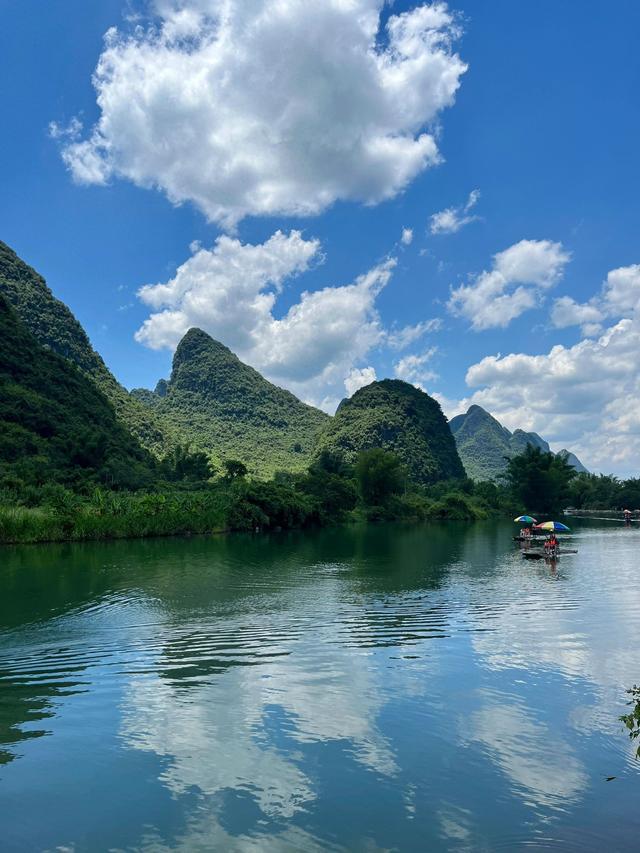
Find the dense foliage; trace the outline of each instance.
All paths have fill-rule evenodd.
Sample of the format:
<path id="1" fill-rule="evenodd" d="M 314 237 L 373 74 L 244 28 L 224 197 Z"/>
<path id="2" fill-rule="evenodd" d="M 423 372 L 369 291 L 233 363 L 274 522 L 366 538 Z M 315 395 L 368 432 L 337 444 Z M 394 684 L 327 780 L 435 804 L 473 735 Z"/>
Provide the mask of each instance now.
<path id="1" fill-rule="evenodd" d="M 151 490 L 116 492 L 100 487 L 78 491 L 54 483 L 18 488 L 8 482 L 0 490 L 0 542 L 32 542 L 75 539 L 92 539 L 199 533 L 232 530 L 258 531 L 333 524 L 349 519 L 357 521 L 452 519 L 465 520 L 484 518 L 495 509 L 472 481 L 443 481 L 428 489 L 407 485 L 400 461 L 388 450 L 365 451 L 353 467 L 333 453 L 323 453 L 304 474 L 280 473 L 270 482 L 248 479 L 235 461 L 231 467 L 235 474 L 230 477 L 228 465 L 214 477 L 200 454 L 181 450 L 157 465 L 157 478 Z"/>
<path id="2" fill-rule="evenodd" d="M 384 506 L 393 496 L 401 493 L 404 489 L 406 481 L 406 473 L 396 455 L 381 448 L 374 448 L 360 453 L 355 468 L 355 473 L 360 496 L 365 506 Z"/>
<path id="3" fill-rule="evenodd" d="M 601 510 L 621 510 L 627 508 L 634 510 L 640 508 L 640 478 L 631 478 L 627 480 L 620 480 L 614 476 L 579 473 L 571 482 L 569 492 L 568 503 L 576 509 Z"/>
<path id="4" fill-rule="evenodd" d="M 576 476 L 576 471 L 568 463 L 564 457 L 541 451 L 539 447 L 528 445 L 523 453 L 508 460 L 505 480 L 512 495 L 529 512 L 542 514 L 547 516 L 560 513 L 569 500 L 571 480 Z"/>
<path id="5" fill-rule="evenodd" d="M 226 347 L 199 329 L 191 329 L 181 341 L 175 353 L 170 381 L 159 386 L 162 393 L 134 392 L 138 399 L 166 417 L 188 436 L 193 445 L 207 451 L 217 464 L 229 456 L 245 464 L 251 473 L 266 477 L 271 476 L 278 470 L 301 472 L 307 468 L 319 434 L 329 418 L 326 414 L 303 403 L 291 393 L 268 382 L 255 370 L 242 362 Z"/>
<path id="6" fill-rule="evenodd" d="M 472 405 L 465 414 L 456 416 L 450 420 L 450 428 L 455 438 L 456 444 L 467 475 L 477 481 L 498 480 L 505 474 L 508 460 L 524 452 L 529 445 L 539 448 L 543 452 L 550 452 L 549 444 L 535 432 L 527 432 L 517 429 L 512 433 L 480 406 Z M 563 456 L 577 470 L 586 471 L 575 455 L 563 449 L 558 455 Z"/>
<path id="7" fill-rule="evenodd" d="M 150 484 L 154 476 L 154 461 L 116 419 L 112 405 L 90 380 L 68 361 L 55 353 L 42 348 L 21 322 L 6 300 L 0 295 L 0 486 L 16 488 L 40 487 L 48 483 L 59 483 L 77 488 L 99 482 L 114 488 L 137 488 Z"/>
<path id="8" fill-rule="evenodd" d="M 404 381 L 388 379 L 373 383 L 360 389 L 349 399 L 343 401 L 320 439 L 320 448 L 342 453 L 349 462 L 354 462 L 360 452 L 377 448 L 394 452 L 406 470 L 408 480 L 414 484 L 427 485 L 447 478 L 463 478 L 465 474 L 451 433 L 437 400 Z"/>
<path id="9" fill-rule="evenodd" d="M 6 298 L 26 327 L 40 344 L 70 361 L 92 380 L 113 405 L 118 419 L 138 440 L 141 444 L 159 456 L 171 449 L 180 439 L 177 429 L 129 395 L 126 389 L 121 386 L 107 368 L 99 354 L 94 350 L 83 328 L 66 305 L 54 297 L 42 276 L 25 263 L 4 243 L 0 241 L 0 295 Z"/>

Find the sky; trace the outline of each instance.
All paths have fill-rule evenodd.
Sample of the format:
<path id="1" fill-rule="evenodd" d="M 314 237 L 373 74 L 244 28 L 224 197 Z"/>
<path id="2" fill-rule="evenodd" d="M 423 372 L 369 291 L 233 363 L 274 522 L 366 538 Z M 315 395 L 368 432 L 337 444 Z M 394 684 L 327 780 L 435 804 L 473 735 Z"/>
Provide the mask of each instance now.
<path id="1" fill-rule="evenodd" d="M 200 326 L 276 383 L 328 411 L 367 382 L 386 377 L 403 378 L 437 397 L 449 418 L 477 402 L 508 427 L 537 431 L 557 450 L 567 446 L 593 471 L 637 476 L 640 456 L 640 157 L 640 55 L 636 46 L 640 9 L 635 0 L 608 3 L 494 0 L 441 3 L 369 0 L 144 0 L 20 0 L 0 0 L 0 89 L 3 94 L 3 131 L 0 135 L 0 236 L 45 277 L 50 287 L 76 314 L 111 370 L 126 387 L 150 387 L 170 373 L 172 352 L 187 328 Z"/>

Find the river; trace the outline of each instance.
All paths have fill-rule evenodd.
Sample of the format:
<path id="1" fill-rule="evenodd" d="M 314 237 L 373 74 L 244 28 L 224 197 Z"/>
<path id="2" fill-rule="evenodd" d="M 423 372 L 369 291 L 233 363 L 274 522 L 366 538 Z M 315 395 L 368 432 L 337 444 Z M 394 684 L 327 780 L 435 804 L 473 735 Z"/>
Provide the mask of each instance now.
<path id="1" fill-rule="evenodd" d="M 0 847 L 3 851 L 210 850 L 241 851 L 636 850 L 640 833 L 640 765 L 618 716 L 625 711 L 625 689 L 640 681 L 640 529 L 576 520 L 572 545 L 580 551 L 551 565 L 523 560 L 511 539 L 514 525 L 501 522 L 352 528 L 285 534 L 0 548 Z"/>

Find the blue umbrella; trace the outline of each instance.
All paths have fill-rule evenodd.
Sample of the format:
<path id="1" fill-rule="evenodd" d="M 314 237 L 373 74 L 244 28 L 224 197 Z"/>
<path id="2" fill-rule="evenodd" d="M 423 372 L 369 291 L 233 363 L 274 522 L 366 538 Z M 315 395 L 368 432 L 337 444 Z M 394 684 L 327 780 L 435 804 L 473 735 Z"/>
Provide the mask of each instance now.
<path id="1" fill-rule="evenodd" d="M 536 519 L 529 515 L 522 515 L 515 518 L 513 522 L 521 522 L 530 524 L 532 523 L 536 523 Z"/>

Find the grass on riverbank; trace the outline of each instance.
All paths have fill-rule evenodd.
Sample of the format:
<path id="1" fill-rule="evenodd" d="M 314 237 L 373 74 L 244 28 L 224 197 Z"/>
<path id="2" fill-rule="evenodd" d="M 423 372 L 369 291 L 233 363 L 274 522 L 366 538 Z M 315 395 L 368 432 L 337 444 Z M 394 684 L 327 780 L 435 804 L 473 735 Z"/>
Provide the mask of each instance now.
<path id="1" fill-rule="evenodd" d="M 117 538 L 139 538 L 155 536 L 213 532 L 224 529 L 228 513 L 227 503 L 217 494 L 199 493 L 184 495 L 149 494 L 105 495 L 99 492 L 89 501 L 73 500 L 62 506 L 49 505 L 33 507 L 0 505 L 0 543 L 28 543 L 75 540 L 95 540 Z"/>
<path id="2" fill-rule="evenodd" d="M 85 491 L 75 491 L 52 483 L 0 488 L 0 543 L 25 543 L 198 534 L 228 531 L 289 529 L 336 524 L 345 521 L 421 521 L 441 519 L 476 520 L 499 514 L 501 497 L 494 485 L 478 486 L 467 480 L 443 481 L 426 488 L 410 484 L 395 455 L 381 450 L 362 452 L 356 467 L 346 465 L 340 456 L 327 452 L 304 474 L 281 473 L 268 482 L 247 479 L 245 465 L 229 460 L 224 476 L 204 478 L 208 471 L 205 464 L 200 477 L 176 483 L 159 483 L 154 490 L 126 492 L 95 488 Z"/>
<path id="3" fill-rule="evenodd" d="M 87 498 L 60 490 L 59 502 L 38 506 L 22 506 L 0 501 L 0 543 L 30 543 L 64 541 L 80 541 L 212 533 L 236 530 L 266 530 L 300 528 L 344 521 L 422 521 L 436 519 L 473 520 L 488 517 L 489 511 L 461 494 L 448 494 L 436 501 L 414 493 L 396 497 L 384 506 L 358 507 L 351 511 L 328 516 L 313 498 L 288 487 L 271 483 L 254 483 L 231 487 L 218 487 L 190 492 L 142 494 L 138 493 L 111 493 L 97 490 Z"/>

